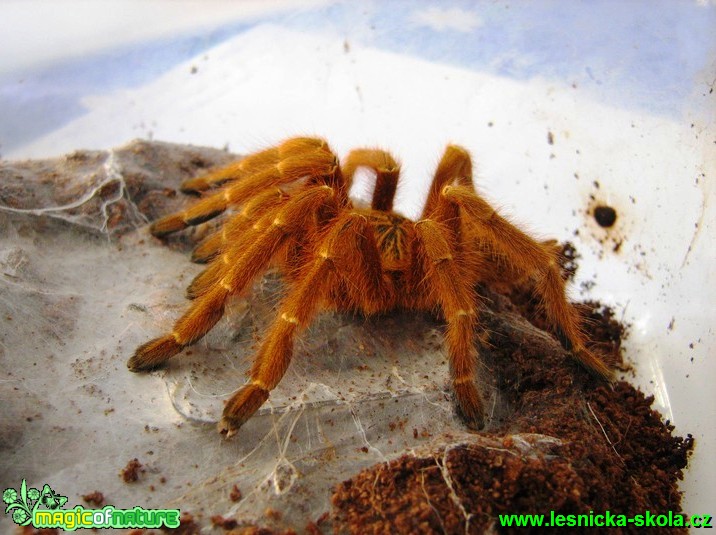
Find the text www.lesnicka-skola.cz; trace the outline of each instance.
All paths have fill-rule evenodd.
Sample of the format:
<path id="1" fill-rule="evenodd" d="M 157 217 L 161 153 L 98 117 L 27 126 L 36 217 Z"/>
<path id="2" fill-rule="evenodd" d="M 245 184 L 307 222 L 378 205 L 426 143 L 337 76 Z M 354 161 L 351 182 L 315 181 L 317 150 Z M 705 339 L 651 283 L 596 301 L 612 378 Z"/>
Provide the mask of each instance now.
<path id="1" fill-rule="evenodd" d="M 551 511 L 548 515 L 536 514 L 506 514 L 498 515 L 499 524 L 503 527 L 623 527 L 631 525 L 638 527 L 677 527 L 712 528 L 712 515 L 694 515 L 688 516 L 678 513 L 671 512 L 658 514 L 646 511 L 642 514 L 630 516 L 608 512 L 602 513 L 595 513 L 591 511 L 587 514 L 561 514 Z"/>

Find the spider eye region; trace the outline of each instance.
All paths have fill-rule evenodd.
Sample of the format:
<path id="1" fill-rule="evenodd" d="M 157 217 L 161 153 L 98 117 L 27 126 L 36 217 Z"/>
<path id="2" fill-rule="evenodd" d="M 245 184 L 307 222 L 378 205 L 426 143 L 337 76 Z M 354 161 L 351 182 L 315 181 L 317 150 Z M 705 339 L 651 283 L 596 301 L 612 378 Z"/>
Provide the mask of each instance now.
<path id="1" fill-rule="evenodd" d="M 374 230 L 377 245 L 380 251 L 384 271 L 404 271 L 408 269 L 410 264 L 409 244 L 410 240 L 408 236 L 410 222 L 405 218 L 393 213 L 376 212 L 371 213 L 369 219 Z"/>

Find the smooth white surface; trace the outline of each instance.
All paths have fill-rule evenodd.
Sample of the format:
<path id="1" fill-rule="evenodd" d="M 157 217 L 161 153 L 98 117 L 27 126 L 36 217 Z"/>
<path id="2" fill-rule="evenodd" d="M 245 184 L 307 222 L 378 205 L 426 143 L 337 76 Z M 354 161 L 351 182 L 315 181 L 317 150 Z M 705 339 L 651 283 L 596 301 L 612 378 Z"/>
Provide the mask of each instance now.
<path id="1" fill-rule="evenodd" d="M 0 74 L 23 70 L 29 67 L 46 67 L 57 61 L 159 38 L 169 38 L 183 32 L 200 30 L 207 31 L 229 22 L 248 21 L 260 16 L 287 11 L 299 6 L 290 0 L 213 0 L 209 2 L 194 0 L 175 0 L 170 4 L 164 0 L 104 0 L 100 1 L 74 0 L 51 1 L 43 0 L 4 0 L 0 7 L 2 15 L 2 30 L 0 34 Z M 328 3 L 326 1 L 301 1 L 302 8 Z"/>

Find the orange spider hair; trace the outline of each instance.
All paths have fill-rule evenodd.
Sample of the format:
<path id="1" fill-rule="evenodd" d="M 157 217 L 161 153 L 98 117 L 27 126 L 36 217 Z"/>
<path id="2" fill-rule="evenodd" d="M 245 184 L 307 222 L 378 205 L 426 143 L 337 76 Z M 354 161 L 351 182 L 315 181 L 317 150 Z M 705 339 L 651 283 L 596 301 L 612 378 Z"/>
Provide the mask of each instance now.
<path id="1" fill-rule="evenodd" d="M 295 337 L 322 309 L 350 310 L 372 315 L 396 309 L 438 310 L 447 325 L 445 339 L 450 362 L 451 378 L 459 410 L 470 427 L 483 428 L 485 416 L 482 399 L 475 382 L 477 358 L 475 335 L 480 300 L 475 288 L 479 282 L 532 280 L 549 322 L 563 337 L 578 362 L 592 372 L 607 379 L 612 374 L 604 363 L 586 347 L 577 311 L 567 301 L 555 246 L 532 239 L 497 213 L 473 188 L 471 156 L 461 147 L 449 145 L 438 165 L 420 221 L 414 222 L 392 211 L 400 168 L 392 156 L 383 150 L 360 149 L 350 152 L 342 167 L 324 139 L 292 138 L 278 146 L 253 154 L 230 166 L 184 183 L 181 190 L 203 195 L 191 208 L 156 221 L 149 230 L 159 237 L 211 219 L 231 207 L 242 209 L 193 250 L 192 260 L 209 265 L 186 289 L 192 304 L 168 334 L 141 345 L 127 363 L 132 371 L 155 368 L 201 338 L 221 319 L 228 296 L 244 293 L 252 281 L 271 265 L 277 265 L 287 281 L 287 292 L 254 359 L 249 381 L 226 404 L 218 429 L 229 437 L 258 410 L 286 372 L 291 359 Z M 356 208 L 347 195 L 357 167 L 368 167 L 376 173 L 376 183 L 370 208 Z"/>

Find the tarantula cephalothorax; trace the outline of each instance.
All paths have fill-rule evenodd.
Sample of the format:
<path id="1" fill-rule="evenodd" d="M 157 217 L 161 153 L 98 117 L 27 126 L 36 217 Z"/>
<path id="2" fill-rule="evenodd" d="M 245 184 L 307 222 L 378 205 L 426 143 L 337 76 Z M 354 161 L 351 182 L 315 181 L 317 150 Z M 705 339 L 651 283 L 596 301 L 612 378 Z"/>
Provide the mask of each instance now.
<path id="1" fill-rule="evenodd" d="M 459 146 L 449 145 L 438 165 L 420 221 L 411 221 L 391 211 L 400 168 L 391 155 L 381 150 L 359 149 L 351 152 L 342 166 L 323 139 L 292 138 L 278 146 L 251 155 L 227 167 L 184 183 L 181 191 L 203 194 L 201 200 L 185 211 L 167 216 L 151 224 L 152 235 L 162 236 L 211 219 L 231 207 L 243 208 L 194 249 L 192 260 L 209 266 L 193 280 L 186 292 L 193 303 L 168 334 L 141 345 L 127 363 L 132 371 L 153 369 L 203 337 L 222 317 L 227 298 L 245 291 L 253 279 L 273 264 L 281 271 L 287 283 L 287 292 L 255 357 L 248 382 L 235 393 L 225 406 L 218 430 L 230 437 L 258 410 L 286 372 L 292 356 L 294 338 L 323 308 L 374 314 L 396 309 L 438 310 L 447 325 L 445 339 L 450 365 L 452 384 L 460 412 L 472 428 L 484 427 L 483 403 L 475 382 L 477 352 L 474 341 L 479 299 L 475 289 L 477 283 L 498 281 L 509 283 L 530 278 L 550 323 L 563 337 L 577 361 L 599 376 L 610 377 L 608 366 L 586 348 L 578 314 L 567 300 L 554 246 L 536 241 L 505 220 L 473 189 L 471 156 Z M 371 208 L 356 208 L 347 195 L 357 167 L 367 167 L 377 174 Z"/>

